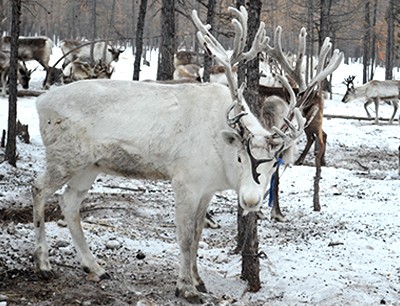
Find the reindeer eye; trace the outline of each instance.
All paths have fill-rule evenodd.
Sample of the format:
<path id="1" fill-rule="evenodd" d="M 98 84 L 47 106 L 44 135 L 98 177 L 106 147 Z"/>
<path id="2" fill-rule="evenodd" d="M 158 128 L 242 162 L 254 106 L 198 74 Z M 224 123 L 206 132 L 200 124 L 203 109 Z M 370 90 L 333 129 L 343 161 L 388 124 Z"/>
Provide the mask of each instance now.
<path id="1" fill-rule="evenodd" d="M 240 156 L 238 156 L 238 162 L 241 163 L 242 162 Z"/>

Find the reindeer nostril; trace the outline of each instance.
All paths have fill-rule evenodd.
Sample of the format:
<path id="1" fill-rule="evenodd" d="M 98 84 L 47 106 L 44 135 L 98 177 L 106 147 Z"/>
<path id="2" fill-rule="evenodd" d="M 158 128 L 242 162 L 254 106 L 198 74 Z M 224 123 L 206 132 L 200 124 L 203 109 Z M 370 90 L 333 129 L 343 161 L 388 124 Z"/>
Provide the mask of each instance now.
<path id="1" fill-rule="evenodd" d="M 242 197 L 242 201 L 245 207 L 249 209 L 252 209 L 257 208 L 261 200 L 261 197 L 254 194 L 248 194 L 250 195 L 245 195 Z"/>

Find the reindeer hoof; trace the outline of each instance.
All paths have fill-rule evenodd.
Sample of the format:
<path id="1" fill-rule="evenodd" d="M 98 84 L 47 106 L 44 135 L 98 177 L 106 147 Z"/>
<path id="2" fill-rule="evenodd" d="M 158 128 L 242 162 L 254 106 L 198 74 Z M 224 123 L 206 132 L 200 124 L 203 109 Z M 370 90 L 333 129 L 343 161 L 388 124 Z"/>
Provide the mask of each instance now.
<path id="1" fill-rule="evenodd" d="M 43 280 L 49 280 L 53 278 L 54 278 L 55 275 L 53 271 L 51 270 L 41 270 L 37 272 L 39 278 Z"/>
<path id="2" fill-rule="evenodd" d="M 204 283 L 202 283 L 198 285 L 197 284 L 196 288 L 199 292 L 206 293 L 207 293 L 207 291 L 206 287 Z"/>
<path id="3" fill-rule="evenodd" d="M 271 220 L 278 222 L 287 222 L 287 221 L 284 215 L 282 214 L 271 214 Z"/>
<path id="4" fill-rule="evenodd" d="M 100 280 L 106 280 L 111 279 L 111 275 L 108 273 L 106 272 L 101 275 L 100 276 Z"/>
<path id="5" fill-rule="evenodd" d="M 216 297 L 213 296 L 209 294 L 199 292 L 197 290 L 181 289 L 176 288 L 175 295 L 177 297 L 183 298 L 187 301 L 192 304 L 204 304 L 215 305 L 217 301 Z"/>

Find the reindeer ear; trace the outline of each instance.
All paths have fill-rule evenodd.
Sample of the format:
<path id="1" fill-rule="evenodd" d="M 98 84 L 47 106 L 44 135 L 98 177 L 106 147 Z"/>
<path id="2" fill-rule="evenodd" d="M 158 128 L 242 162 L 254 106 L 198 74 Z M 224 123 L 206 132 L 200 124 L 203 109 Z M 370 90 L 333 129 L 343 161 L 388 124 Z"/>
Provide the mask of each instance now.
<path id="1" fill-rule="evenodd" d="M 241 140 L 240 136 L 236 132 L 225 130 L 221 132 L 221 133 L 224 140 L 228 145 L 232 145 L 238 147 L 242 146 L 241 145 Z"/>

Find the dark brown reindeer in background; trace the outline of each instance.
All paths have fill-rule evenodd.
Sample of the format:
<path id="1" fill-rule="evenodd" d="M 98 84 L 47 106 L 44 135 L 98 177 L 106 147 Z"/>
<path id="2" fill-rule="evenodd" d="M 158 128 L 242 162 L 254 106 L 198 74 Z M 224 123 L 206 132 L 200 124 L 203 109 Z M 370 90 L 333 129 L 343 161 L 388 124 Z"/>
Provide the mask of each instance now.
<path id="1" fill-rule="evenodd" d="M 286 75 L 298 85 L 298 103 L 302 105 L 301 109 L 303 116 L 308 120 L 304 130 L 307 138 L 307 143 L 303 152 L 297 160 L 295 164 L 302 164 L 306 155 L 314 142 L 317 141 L 318 145 L 318 150 L 315 157 L 316 173 L 314 180 L 314 196 L 313 201 L 314 211 L 321 211 L 319 199 L 319 183 L 321 176 L 321 166 L 325 165 L 325 152 L 327 135 L 323 130 L 322 125 L 323 117 L 324 99 L 320 84 L 326 77 L 335 71 L 340 64 L 343 58 L 343 53 L 336 50 L 333 52 L 332 57 L 328 60 L 328 55 L 332 47 L 328 37 L 326 38 L 320 52 L 316 74 L 309 84 L 305 84 L 303 60 L 305 55 L 306 37 L 306 30 L 302 28 L 299 35 L 299 45 L 298 52 L 294 66 L 290 65 L 282 50 L 281 41 L 281 36 L 282 28 L 277 26 L 274 37 L 274 48 L 267 43 L 265 50 L 266 54 L 278 64 Z M 279 168 L 275 172 L 275 189 L 274 193 L 275 197 L 274 204 L 271 214 L 272 218 L 283 222 L 285 219 L 280 209 L 278 200 Z M 284 96 L 286 92 L 282 89 L 280 94 L 275 88 L 265 87 L 260 90 L 260 95 L 265 97 L 272 95 Z"/>

